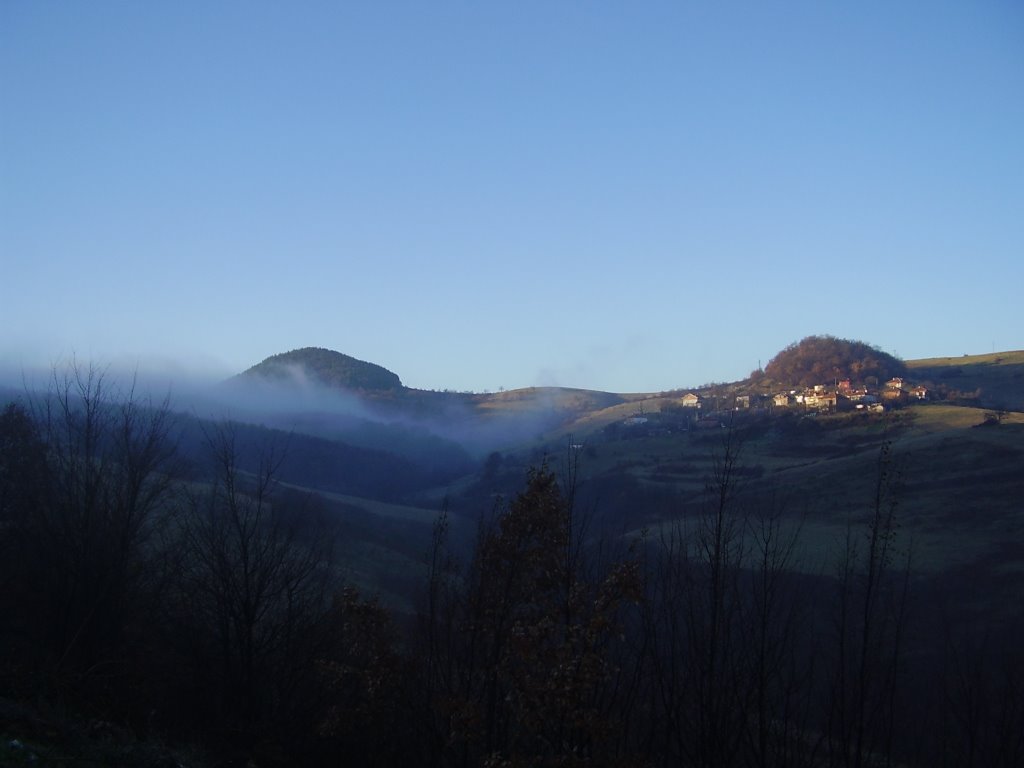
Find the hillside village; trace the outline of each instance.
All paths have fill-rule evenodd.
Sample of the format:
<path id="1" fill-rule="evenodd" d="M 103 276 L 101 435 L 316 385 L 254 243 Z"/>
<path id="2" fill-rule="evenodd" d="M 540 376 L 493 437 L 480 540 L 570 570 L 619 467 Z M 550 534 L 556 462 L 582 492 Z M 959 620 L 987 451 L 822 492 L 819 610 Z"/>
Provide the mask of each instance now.
<path id="1" fill-rule="evenodd" d="M 647 413 L 642 407 L 633 415 L 610 427 L 612 433 L 623 427 L 635 431 L 647 430 L 666 431 L 721 428 L 727 424 L 790 413 L 811 415 L 859 412 L 876 413 L 930 399 L 930 390 L 922 384 L 916 384 L 902 377 L 893 377 L 879 386 L 872 382 L 853 382 L 849 379 L 842 379 L 830 385 L 822 384 L 772 393 L 743 391 L 735 386 L 709 386 L 662 400 L 658 415 Z"/>

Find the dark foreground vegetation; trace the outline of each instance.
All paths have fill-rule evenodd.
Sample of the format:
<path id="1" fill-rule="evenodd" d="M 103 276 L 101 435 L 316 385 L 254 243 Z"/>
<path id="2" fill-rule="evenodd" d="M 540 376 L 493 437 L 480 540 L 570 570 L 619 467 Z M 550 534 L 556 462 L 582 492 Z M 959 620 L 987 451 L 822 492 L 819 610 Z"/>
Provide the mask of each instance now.
<path id="1" fill-rule="evenodd" d="M 626 541 L 600 529 L 577 494 L 577 453 L 533 467 L 513 499 L 481 510 L 476 540 L 467 552 L 450 544 L 448 516 L 439 514 L 431 542 L 424 541 L 424 575 L 414 620 L 398 617 L 345 582 L 337 538 L 343 531 L 317 498 L 280 484 L 282 448 L 230 423 L 202 425 L 200 445 L 183 452 L 180 425 L 165 403 L 142 403 L 130 392 L 116 392 L 94 371 L 71 370 L 42 395 L 5 406 L 0 422 L 0 763 L 132 765 L 743 766 L 1020 766 L 1024 762 L 1024 629 L 1019 607 L 987 612 L 962 582 L 916 574 L 912 547 L 901 533 L 899 461 L 882 442 L 871 494 L 862 500 L 838 554 L 814 574 L 794 563 L 802 529 L 783 515 L 770 494 L 747 492 L 738 434 L 725 429 L 714 448 L 700 511 Z M 1012 586 L 1001 594 L 1019 597 L 1019 575 L 1005 574 Z"/>

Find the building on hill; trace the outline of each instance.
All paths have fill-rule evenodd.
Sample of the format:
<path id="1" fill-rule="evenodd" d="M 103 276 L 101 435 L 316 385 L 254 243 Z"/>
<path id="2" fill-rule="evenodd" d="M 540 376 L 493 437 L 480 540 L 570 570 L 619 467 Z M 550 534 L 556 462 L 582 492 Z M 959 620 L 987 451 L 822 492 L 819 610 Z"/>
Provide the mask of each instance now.
<path id="1" fill-rule="evenodd" d="M 902 403 L 909 399 L 909 392 L 901 387 L 897 388 L 893 387 L 889 387 L 887 381 L 887 386 L 881 393 L 881 399 L 885 402 L 892 404 L 897 404 Z"/>
<path id="2" fill-rule="evenodd" d="M 680 402 L 683 407 L 694 408 L 701 408 L 703 403 L 703 398 L 699 395 L 690 391 L 681 398 Z"/>
<path id="3" fill-rule="evenodd" d="M 761 393 L 748 393 L 735 395 L 734 406 L 734 410 L 754 410 L 766 408 L 772 404 L 773 400 L 773 396 Z"/>
<path id="4" fill-rule="evenodd" d="M 793 394 L 788 392 L 782 392 L 784 393 L 779 393 L 773 396 L 773 402 L 776 407 L 787 407 L 794 402 Z"/>
<path id="5" fill-rule="evenodd" d="M 822 389 L 816 388 L 805 391 L 802 396 L 802 401 L 807 410 L 828 411 L 830 406 L 829 394 Z"/>
<path id="6" fill-rule="evenodd" d="M 878 399 L 876 394 L 864 387 L 859 388 L 853 389 L 846 395 L 851 402 L 858 403 L 872 403 L 877 402 Z"/>
<path id="7" fill-rule="evenodd" d="M 909 399 L 909 393 L 903 390 L 890 390 L 886 389 L 881 394 L 881 401 L 890 404 L 899 404 L 905 402 Z"/>

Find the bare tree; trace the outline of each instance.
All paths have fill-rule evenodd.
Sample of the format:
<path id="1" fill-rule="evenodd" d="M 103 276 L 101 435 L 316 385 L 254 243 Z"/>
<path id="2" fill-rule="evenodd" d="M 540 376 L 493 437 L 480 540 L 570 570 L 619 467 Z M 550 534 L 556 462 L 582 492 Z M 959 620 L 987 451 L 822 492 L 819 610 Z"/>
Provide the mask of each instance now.
<path id="1" fill-rule="evenodd" d="M 177 465 L 168 399 L 156 403 L 138 398 L 133 384 L 123 391 L 112 384 L 102 369 L 72 363 L 64 369 L 54 369 L 48 394 L 30 398 L 30 410 L 45 452 L 42 487 L 25 523 L 25 559 L 32 573 L 30 591 L 34 600 L 35 633 L 44 665 L 57 683 L 119 673 L 124 660 L 125 631 L 141 597 L 141 586 L 148 574 L 149 539 L 172 494 Z"/>
<path id="2" fill-rule="evenodd" d="M 911 568 L 910 550 L 899 548 L 896 489 L 899 474 L 892 457 L 890 444 L 886 441 L 880 450 L 871 509 L 862 529 L 849 525 L 838 580 L 838 601 L 827 735 L 831 764 L 853 768 L 882 761 L 889 766 L 893 758 L 899 662 L 903 651 L 905 616 Z"/>
<path id="3" fill-rule="evenodd" d="M 800 523 L 787 527 L 779 503 L 773 498 L 760 500 L 757 509 L 748 517 L 749 593 L 744 601 L 747 616 L 743 623 L 745 655 L 747 660 L 749 701 L 746 722 L 746 763 L 760 768 L 813 765 L 813 748 L 808 742 L 813 686 L 814 647 L 798 642 L 801 629 L 812 617 L 812 600 L 794 579 L 796 548 L 801 530 Z"/>
<path id="4" fill-rule="evenodd" d="M 746 660 L 743 644 L 743 611 L 740 576 L 744 558 L 746 521 L 739 497 L 740 440 L 731 428 L 723 433 L 722 447 L 712 457 L 712 468 L 706 482 L 704 499 L 695 523 L 688 529 L 682 520 L 661 531 L 648 575 L 645 627 L 652 675 L 651 743 L 666 765 L 682 762 L 700 766 L 729 766 L 739 760 L 746 712 Z"/>
<path id="5" fill-rule="evenodd" d="M 326 641 L 324 620 L 333 576 L 330 566 L 331 542 L 321 529 L 302 537 L 297 518 L 285 506 L 275 477 L 283 455 L 271 447 L 258 452 L 254 466 L 244 470 L 241 464 L 242 449 L 231 424 L 223 424 L 206 434 L 211 473 L 193 497 L 181 524 L 183 568 L 179 610 L 184 625 L 192 627 L 193 655 L 201 662 L 217 659 L 211 672 L 223 721 L 249 734 L 295 706 L 297 693 L 312 671 Z"/>
<path id="6" fill-rule="evenodd" d="M 810 756 L 805 740 L 811 686 L 807 673 L 808 662 L 798 644 L 798 623 L 807 610 L 804 600 L 790 592 L 799 525 L 788 526 L 775 496 L 754 496 L 743 483 L 742 442 L 739 432 L 728 428 L 713 458 L 701 506 L 697 514 L 664 527 L 649 547 L 640 647 L 645 655 L 648 730 L 643 750 L 665 765 L 731 766 L 792 766 L 809 764 Z"/>

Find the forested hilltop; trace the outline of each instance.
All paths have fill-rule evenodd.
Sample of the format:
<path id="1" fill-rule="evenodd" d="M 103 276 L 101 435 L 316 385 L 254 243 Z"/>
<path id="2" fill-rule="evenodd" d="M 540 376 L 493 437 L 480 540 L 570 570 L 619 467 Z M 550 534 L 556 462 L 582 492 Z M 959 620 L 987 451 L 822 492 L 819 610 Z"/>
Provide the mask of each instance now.
<path id="1" fill-rule="evenodd" d="M 450 437 L 424 435 L 404 401 L 393 424 L 376 412 L 348 422 L 317 398 L 307 416 L 317 435 L 176 413 L 172 402 L 147 401 L 86 366 L 57 371 L 47 391 L 14 393 L 0 419 L 0 764 L 186 765 L 701 766 L 1024 765 L 1024 577 L 1024 476 L 1024 416 L 1011 401 L 1024 353 L 928 361 L 887 369 L 856 343 L 812 337 L 779 354 L 821 348 L 823 360 L 785 369 L 811 378 L 785 381 L 773 359 L 760 379 L 643 395 L 535 390 L 455 397 L 438 392 L 428 415 L 449 414 L 463 426 L 528 421 L 528 430 L 486 432 L 494 449 L 474 459 Z M 772 392 L 782 388 L 820 399 L 775 406 Z M 858 392 L 879 388 L 881 410 L 856 409 Z M 918 400 L 910 380 L 942 395 Z"/>
<path id="2" fill-rule="evenodd" d="M 283 381 L 305 379 L 322 386 L 371 391 L 401 389 L 402 383 L 398 376 L 382 366 L 362 361 L 339 352 L 323 348 L 307 347 L 271 356 L 240 374 L 238 378 L 253 379 L 268 379 L 272 381 Z"/>
<path id="3" fill-rule="evenodd" d="M 808 386 L 845 379 L 861 382 L 872 380 L 876 383 L 907 375 L 907 368 L 904 362 L 866 343 L 829 336 L 811 336 L 786 347 L 765 366 L 764 375 L 770 379 L 785 384 Z"/>

